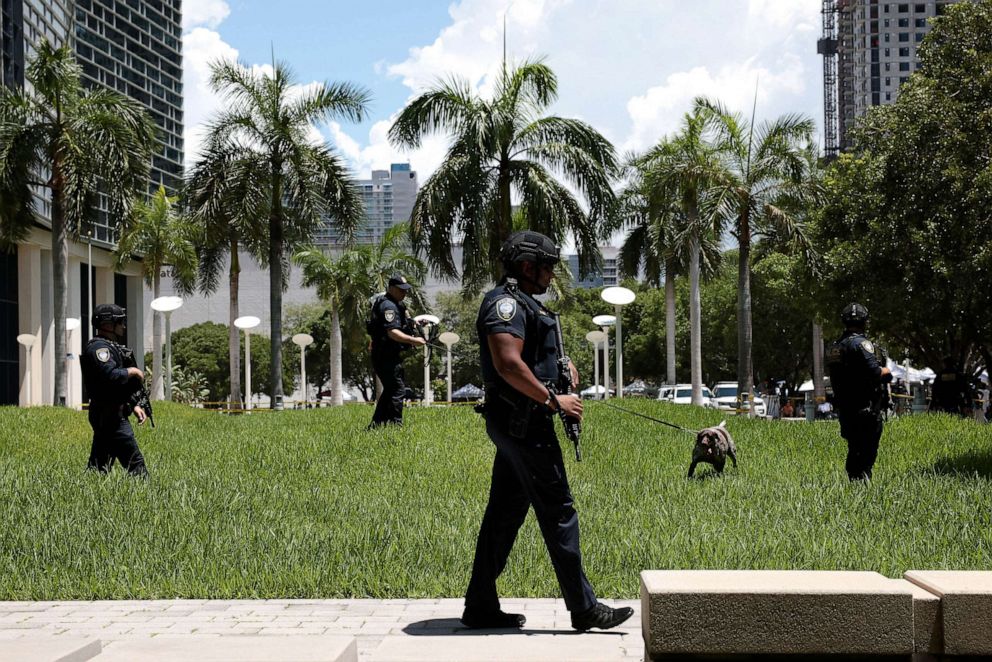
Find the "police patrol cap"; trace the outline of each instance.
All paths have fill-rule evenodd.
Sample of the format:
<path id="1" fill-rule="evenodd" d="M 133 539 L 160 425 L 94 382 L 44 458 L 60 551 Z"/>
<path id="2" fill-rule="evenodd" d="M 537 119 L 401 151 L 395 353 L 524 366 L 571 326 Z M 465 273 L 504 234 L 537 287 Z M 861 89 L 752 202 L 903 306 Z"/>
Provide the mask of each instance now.
<path id="1" fill-rule="evenodd" d="M 858 303 L 849 303 L 843 310 L 841 314 L 841 321 L 846 324 L 854 323 L 857 324 L 864 324 L 869 319 L 869 314 L 866 307 Z"/>
<path id="2" fill-rule="evenodd" d="M 558 248 L 550 238 L 541 233 L 527 230 L 515 232 L 509 236 L 502 246 L 500 256 L 502 261 L 506 264 L 526 261 L 553 264 L 557 263 L 560 258 Z"/>
<path id="3" fill-rule="evenodd" d="M 126 309 L 116 304 L 98 304 L 94 309 L 92 320 L 92 326 L 97 327 L 104 323 L 120 321 L 126 320 Z"/>
<path id="4" fill-rule="evenodd" d="M 405 277 L 399 274 L 395 274 L 388 280 L 388 285 L 391 287 L 396 287 L 402 290 L 406 291 L 411 289 L 413 287 L 407 281 Z"/>

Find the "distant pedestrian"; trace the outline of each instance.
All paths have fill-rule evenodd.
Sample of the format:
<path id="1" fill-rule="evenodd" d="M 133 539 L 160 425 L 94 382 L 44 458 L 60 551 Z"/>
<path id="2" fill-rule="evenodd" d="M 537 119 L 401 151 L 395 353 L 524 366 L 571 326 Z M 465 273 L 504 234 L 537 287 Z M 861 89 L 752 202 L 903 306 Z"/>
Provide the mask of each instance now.
<path id="1" fill-rule="evenodd" d="M 965 416 L 970 405 L 968 395 L 970 390 L 966 380 L 961 371 L 957 369 L 955 359 L 949 356 L 943 359 L 943 369 L 936 375 L 933 386 L 930 407 L 931 411 L 945 412 Z"/>
<path id="2" fill-rule="evenodd" d="M 826 357 L 840 422 L 841 434 L 848 444 L 848 453 L 845 467 L 850 481 L 871 479 L 883 429 L 882 409 L 884 397 L 882 391 L 883 385 L 893 380 L 889 369 L 880 365 L 876 356 L 874 346 L 864 333 L 870 315 L 863 305 L 851 303 L 842 310 L 841 319 L 846 329 L 840 338 L 829 347 Z"/>
<path id="3" fill-rule="evenodd" d="M 144 373 L 136 366 L 132 351 L 124 345 L 127 321 L 125 309 L 114 304 L 100 304 L 95 307 L 92 322 L 97 334 L 88 343 L 81 357 L 81 367 L 84 385 L 90 397 L 88 419 L 94 433 L 87 467 L 105 474 L 109 472 L 115 460 L 132 475 L 145 477 L 148 473 L 143 456 L 139 449 L 128 417 L 133 413 L 141 424 L 146 420 L 146 411 L 137 404 L 142 398 Z"/>

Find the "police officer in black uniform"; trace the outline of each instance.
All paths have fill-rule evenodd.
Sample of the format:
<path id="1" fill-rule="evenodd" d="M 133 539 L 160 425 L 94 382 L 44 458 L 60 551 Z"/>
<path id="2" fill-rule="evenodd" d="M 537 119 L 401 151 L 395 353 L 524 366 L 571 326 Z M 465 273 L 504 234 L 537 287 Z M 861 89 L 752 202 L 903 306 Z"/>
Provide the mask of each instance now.
<path id="1" fill-rule="evenodd" d="M 114 304 L 99 304 L 94 310 L 92 324 L 97 333 L 88 343 L 81 357 L 82 376 L 90 398 L 88 418 L 94 433 L 88 468 L 108 473 L 116 459 L 132 475 L 146 477 L 148 473 L 128 418 L 132 412 L 142 425 L 147 413 L 137 404 L 141 398 L 141 391 L 144 374 L 136 365 L 132 351 L 123 344 L 126 334 L 126 309 Z"/>
<path id="2" fill-rule="evenodd" d="M 583 569 L 579 544 L 579 526 L 552 417 L 559 408 L 574 418 L 582 418 L 582 403 L 576 395 L 555 395 L 545 384 L 556 381 L 558 374 L 554 317 L 532 297 L 546 292 L 553 277 L 553 269 L 559 258 L 558 249 L 547 236 L 526 230 L 510 236 L 500 251 L 505 274 L 498 286 L 485 295 L 477 321 L 483 377 L 486 387 L 486 400 L 483 410 L 487 432 L 496 447 L 489 499 L 479 533 L 471 578 L 466 595 L 462 623 L 471 628 L 518 628 L 525 624 L 525 616 L 501 611 L 495 583 L 505 566 L 519 528 L 525 520 L 529 507 L 533 507 L 574 628 L 581 630 L 616 627 L 633 614 L 630 608 L 613 609 L 598 602 Z M 573 383 L 579 381 L 573 366 Z"/>
<path id="3" fill-rule="evenodd" d="M 402 424 L 405 383 L 405 376 L 402 364 L 402 351 L 412 346 L 421 346 L 427 343 L 424 338 L 412 335 L 415 322 L 409 316 L 403 301 L 411 287 L 404 276 L 396 274 L 389 279 L 387 291 L 374 305 L 370 330 L 372 337 L 371 353 L 373 368 L 383 387 L 369 429 L 388 424 Z"/>
<path id="4" fill-rule="evenodd" d="M 848 442 L 848 453 L 845 467 L 851 481 L 871 479 L 883 428 L 882 407 L 884 397 L 882 391 L 883 385 L 892 381 L 892 375 L 888 368 L 880 365 L 875 353 L 875 347 L 864 334 L 869 315 L 867 309 L 862 304 L 852 303 L 843 308 L 841 319 L 845 326 L 845 330 L 841 337 L 829 347 L 827 354 L 827 361 L 843 438 Z"/>
<path id="5" fill-rule="evenodd" d="M 962 373 L 956 369 L 954 357 L 945 357 L 943 361 L 944 367 L 936 376 L 932 387 L 930 411 L 938 411 L 960 415 L 965 415 L 969 404 L 969 393 L 970 389 Z"/>

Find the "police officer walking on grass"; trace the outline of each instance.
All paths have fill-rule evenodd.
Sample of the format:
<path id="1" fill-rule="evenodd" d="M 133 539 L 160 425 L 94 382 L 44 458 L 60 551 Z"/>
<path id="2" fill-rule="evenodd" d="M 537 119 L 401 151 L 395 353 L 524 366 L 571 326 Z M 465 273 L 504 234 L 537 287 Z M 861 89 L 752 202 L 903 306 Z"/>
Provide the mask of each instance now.
<path id="1" fill-rule="evenodd" d="M 870 480 L 876 459 L 883 427 L 882 408 L 884 398 L 883 387 L 893 379 L 889 369 L 879 364 L 873 343 L 864 335 L 869 316 L 866 307 L 857 303 L 850 303 L 843 310 L 840 318 L 846 329 L 841 337 L 829 347 L 826 358 L 838 413 L 842 437 L 848 442 L 848 453 L 845 467 L 850 480 Z"/>
<path id="2" fill-rule="evenodd" d="M 388 424 L 402 425 L 405 387 L 405 376 L 402 364 L 402 351 L 412 346 L 426 345 L 426 339 L 413 335 L 414 320 L 410 319 L 403 301 L 412 287 L 402 275 L 395 274 L 389 280 L 386 294 L 374 302 L 368 330 L 372 338 L 371 355 L 374 372 L 382 384 L 382 389 L 368 430 Z"/>
<path id="3" fill-rule="evenodd" d="M 555 319 L 533 296 L 546 293 L 553 276 L 553 268 L 559 260 L 559 250 L 549 238 L 534 231 L 512 233 L 501 249 L 504 277 L 497 287 L 485 295 L 477 321 L 483 377 L 486 385 L 486 400 L 483 409 L 487 433 L 496 447 L 489 499 L 480 529 L 462 622 L 470 628 L 520 628 L 526 623 L 523 615 L 502 612 L 495 584 L 504 568 L 518 531 L 533 506 L 574 629 L 612 628 L 626 621 L 634 611 L 629 608 L 612 609 L 598 601 L 584 572 L 579 547 L 579 526 L 553 421 L 558 409 L 580 420 L 583 406 L 577 395 L 555 394 L 545 384 L 557 381 L 558 361 L 555 338 Z M 578 382 L 573 366 L 573 384 Z"/>
<path id="4" fill-rule="evenodd" d="M 105 473 L 109 472 L 115 460 L 132 475 L 144 477 L 148 475 L 144 459 L 139 449 L 128 417 L 133 413 L 141 424 L 146 420 L 146 411 L 137 404 L 142 398 L 144 373 L 135 365 L 132 351 L 123 344 L 126 337 L 126 309 L 114 304 L 100 304 L 94 309 L 92 324 L 97 334 L 88 343 L 82 355 L 81 366 L 84 383 L 90 398 L 88 419 L 94 433 L 88 468 Z"/>

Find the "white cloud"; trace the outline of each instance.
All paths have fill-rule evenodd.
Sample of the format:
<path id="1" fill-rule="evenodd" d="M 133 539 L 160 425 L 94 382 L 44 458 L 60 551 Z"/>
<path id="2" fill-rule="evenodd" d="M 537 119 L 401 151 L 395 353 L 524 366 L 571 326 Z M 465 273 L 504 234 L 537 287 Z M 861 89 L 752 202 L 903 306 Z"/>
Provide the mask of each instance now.
<path id="1" fill-rule="evenodd" d="M 204 124 L 216 110 L 220 109 L 220 100 L 211 89 L 209 83 L 211 63 L 223 59 L 236 60 L 239 52 L 224 41 L 216 31 L 198 27 L 183 35 L 184 61 L 184 94 L 185 102 L 184 125 L 185 158 L 187 166 L 196 162 L 206 132 Z"/>
<path id="2" fill-rule="evenodd" d="M 748 17 L 775 29 L 801 26 L 805 29 L 815 24 L 819 18 L 822 4 L 817 0 L 748 0 Z"/>
<path id="3" fill-rule="evenodd" d="M 212 29 L 218 27 L 220 23 L 228 17 L 230 10 L 228 3 L 223 0 L 185 0 L 182 7 L 183 31 L 187 31 L 195 27 L 204 26 Z"/>
<path id="4" fill-rule="evenodd" d="M 664 85 L 654 87 L 628 101 L 627 110 L 633 125 L 623 150 L 644 150 L 657 142 L 660 138 L 677 130 L 683 116 L 690 108 L 695 96 L 706 96 L 720 101 L 731 110 L 751 109 L 756 93 L 759 107 L 766 107 L 773 98 L 803 93 L 805 87 L 803 64 L 796 57 L 787 57 L 782 63 L 783 67 L 777 71 L 755 66 L 753 60 L 723 67 L 714 75 L 705 66 L 669 75 Z"/>
<path id="5" fill-rule="evenodd" d="M 362 145 L 346 133 L 339 122 L 330 122 L 327 127 L 330 134 L 331 142 L 348 162 L 354 173 L 361 178 L 368 177 L 371 170 L 388 168 L 391 163 L 403 163 L 409 161 L 417 172 L 421 183 L 441 164 L 447 149 L 447 139 L 438 136 L 426 138 L 419 148 L 411 150 L 394 147 L 388 140 L 388 132 L 395 119 L 395 115 L 388 119 L 374 123 L 369 132 L 367 145 Z"/>

